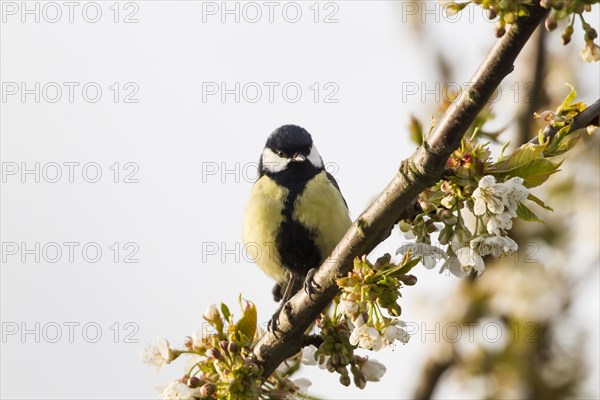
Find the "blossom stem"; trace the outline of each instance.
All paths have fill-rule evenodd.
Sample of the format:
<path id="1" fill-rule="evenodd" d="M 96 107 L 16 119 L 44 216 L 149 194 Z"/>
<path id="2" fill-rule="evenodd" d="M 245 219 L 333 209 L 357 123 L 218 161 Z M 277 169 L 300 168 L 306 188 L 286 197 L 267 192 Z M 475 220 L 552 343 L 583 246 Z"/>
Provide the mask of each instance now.
<path id="1" fill-rule="evenodd" d="M 385 321 L 385 317 L 382 312 L 378 305 L 377 304 L 373 304 L 378 321 Z"/>
<path id="2" fill-rule="evenodd" d="M 368 321 L 366 322 L 370 321 L 373 321 L 373 315 L 374 305 L 370 305 L 369 310 Z"/>
<path id="3" fill-rule="evenodd" d="M 189 377 L 194 376 L 194 374 L 192 374 L 193 370 L 197 367 L 198 367 L 200 373 L 200 363 L 195 363 L 190 369 L 188 372 Z"/>

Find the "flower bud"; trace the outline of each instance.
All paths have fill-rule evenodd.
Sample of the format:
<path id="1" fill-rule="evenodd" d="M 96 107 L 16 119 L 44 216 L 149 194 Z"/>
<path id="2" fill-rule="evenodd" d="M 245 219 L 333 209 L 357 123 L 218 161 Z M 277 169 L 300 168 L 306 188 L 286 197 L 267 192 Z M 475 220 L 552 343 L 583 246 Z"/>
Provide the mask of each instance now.
<path id="1" fill-rule="evenodd" d="M 447 226 L 443 229 L 442 229 L 439 235 L 438 240 L 441 245 L 444 245 L 448 244 L 453 234 L 453 229 L 449 226 Z"/>
<path id="2" fill-rule="evenodd" d="M 343 339 L 348 339 L 350 335 L 350 334 L 347 330 L 343 329 L 342 329 L 340 330 L 339 331 L 339 336 Z"/>
<path id="3" fill-rule="evenodd" d="M 409 274 L 410 275 L 401 275 L 399 278 L 404 284 L 408 286 L 412 286 L 416 284 L 417 282 L 417 277 Z"/>
<path id="4" fill-rule="evenodd" d="M 391 258 L 391 254 L 387 253 L 382 256 L 378 258 L 373 266 L 376 270 L 377 269 L 390 262 Z"/>
<path id="5" fill-rule="evenodd" d="M 454 226 L 458 221 L 456 216 L 450 213 L 450 214 L 446 216 L 443 221 L 445 225 L 452 226 Z"/>
<path id="6" fill-rule="evenodd" d="M 598 36 L 596 30 L 590 27 L 590 29 L 585 32 L 584 38 L 586 42 L 590 42 L 594 40 Z"/>
<path id="7" fill-rule="evenodd" d="M 448 209 L 452 208 L 455 204 L 456 203 L 456 199 L 454 195 L 450 194 L 446 195 L 441 201 L 441 203 L 444 207 Z"/>
<path id="8" fill-rule="evenodd" d="M 224 340 L 223 340 L 219 342 L 219 344 L 220 348 L 226 353 L 228 353 L 228 348 L 229 342 Z"/>
<path id="9" fill-rule="evenodd" d="M 333 354 L 332 356 L 331 354 L 330 360 L 333 366 L 337 368 L 341 363 L 339 354 Z M 335 343 L 338 344 L 340 343 Z"/>
<path id="10" fill-rule="evenodd" d="M 557 23 L 556 19 L 552 16 L 550 16 L 546 18 L 545 22 L 545 26 L 547 31 L 550 32 L 556 29 L 557 27 Z"/>
<path id="11" fill-rule="evenodd" d="M 399 306 L 399 305 L 395 303 L 388 307 L 388 311 L 389 311 L 391 315 L 396 316 L 400 316 L 401 314 L 401 306 Z"/>
<path id="12" fill-rule="evenodd" d="M 208 397 L 212 396 L 215 392 L 216 391 L 216 387 L 214 383 L 208 382 L 203 385 L 200 390 L 200 393 L 202 397 Z"/>
<path id="13" fill-rule="evenodd" d="M 321 354 L 318 359 L 318 364 L 321 365 L 325 363 L 326 361 L 326 356 L 323 354 Z"/>
<path id="14" fill-rule="evenodd" d="M 495 32 L 496 37 L 499 38 L 503 37 L 506 32 L 506 30 L 504 26 L 497 26 Z"/>
<path id="15" fill-rule="evenodd" d="M 428 214 L 435 211 L 436 209 L 435 204 L 434 206 L 431 202 L 425 201 L 420 201 L 419 204 L 421 207 L 424 213 Z"/>
<path id="16" fill-rule="evenodd" d="M 206 351 L 206 355 L 215 359 L 220 360 L 222 357 L 222 355 L 220 351 L 216 348 L 211 348 Z"/>
<path id="17" fill-rule="evenodd" d="M 492 9 L 488 9 L 487 12 L 487 18 L 490 20 L 492 20 L 496 18 L 497 17 L 497 13 L 496 11 Z"/>
<path id="18" fill-rule="evenodd" d="M 340 357 L 340 364 L 343 366 L 345 366 L 349 364 L 349 359 L 347 355 L 343 354 Z"/>
<path id="19" fill-rule="evenodd" d="M 238 344 L 234 342 L 229 342 L 228 347 L 228 351 L 232 354 L 236 354 L 238 353 L 240 349 Z"/>
<path id="20" fill-rule="evenodd" d="M 336 369 L 334 363 L 333 363 L 331 358 L 330 357 L 327 361 L 326 365 L 326 369 L 331 373 L 333 373 L 335 370 Z"/>
<path id="21" fill-rule="evenodd" d="M 363 373 L 362 373 L 359 369 L 357 373 L 353 373 L 354 379 L 353 378 L 355 386 L 360 389 L 364 389 L 366 385 L 366 378 Z"/>
<path id="22" fill-rule="evenodd" d="M 409 231 L 411 228 L 411 224 L 403 220 L 401 221 L 400 221 L 398 225 L 400 230 L 405 233 Z"/>
<path id="23" fill-rule="evenodd" d="M 342 385 L 346 386 L 350 386 L 351 382 L 351 379 L 348 374 L 344 374 L 346 375 L 341 375 L 339 380 Z"/>
<path id="24" fill-rule="evenodd" d="M 220 314 L 215 304 L 210 304 L 207 308 L 203 316 L 205 320 L 209 322 L 213 322 L 221 319 Z"/>
<path id="25" fill-rule="evenodd" d="M 567 45 L 571 40 L 571 36 L 572 36 L 574 30 L 572 25 L 570 25 L 566 27 L 561 36 L 561 37 L 563 44 L 563 45 Z"/>
<path id="26" fill-rule="evenodd" d="M 187 386 L 191 388 L 197 388 L 204 385 L 205 383 L 205 382 L 196 376 L 192 376 L 194 377 L 189 378 L 187 382 Z"/>
<path id="27" fill-rule="evenodd" d="M 253 375 L 257 376 L 260 372 L 260 369 L 258 365 L 255 363 L 251 361 L 247 360 L 247 362 L 245 362 L 246 369 Z"/>

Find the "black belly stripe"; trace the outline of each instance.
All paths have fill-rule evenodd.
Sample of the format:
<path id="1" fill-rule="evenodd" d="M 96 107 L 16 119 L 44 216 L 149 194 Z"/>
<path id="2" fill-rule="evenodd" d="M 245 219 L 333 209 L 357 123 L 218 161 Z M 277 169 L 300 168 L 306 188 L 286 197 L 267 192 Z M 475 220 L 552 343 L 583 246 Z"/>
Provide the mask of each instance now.
<path id="1" fill-rule="evenodd" d="M 284 219 L 277 234 L 276 247 L 284 268 L 294 274 L 300 276 L 305 276 L 309 269 L 318 267 L 323 259 L 315 241 L 315 233 L 293 218 L 295 201 L 303 192 L 308 181 L 321 171 L 308 162 L 301 163 L 291 163 L 286 170 L 273 174 L 267 174 L 275 181 L 289 190 L 284 202 L 282 213 Z"/>

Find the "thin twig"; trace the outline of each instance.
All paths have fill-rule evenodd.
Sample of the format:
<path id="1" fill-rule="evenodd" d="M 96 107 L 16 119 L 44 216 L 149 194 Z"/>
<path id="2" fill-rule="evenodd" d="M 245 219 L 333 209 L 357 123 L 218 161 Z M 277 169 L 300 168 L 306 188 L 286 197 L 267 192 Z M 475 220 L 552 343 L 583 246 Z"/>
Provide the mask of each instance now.
<path id="1" fill-rule="evenodd" d="M 570 132 L 585 128 L 591 124 L 595 123 L 596 125 L 600 123 L 598 120 L 600 116 L 600 98 L 596 102 L 589 106 L 574 118 L 570 128 Z M 542 132 L 544 139 L 552 139 L 558 132 L 561 128 L 553 128 L 552 125 L 548 125 Z M 538 135 L 529 141 L 529 143 L 534 144 L 539 144 Z"/>

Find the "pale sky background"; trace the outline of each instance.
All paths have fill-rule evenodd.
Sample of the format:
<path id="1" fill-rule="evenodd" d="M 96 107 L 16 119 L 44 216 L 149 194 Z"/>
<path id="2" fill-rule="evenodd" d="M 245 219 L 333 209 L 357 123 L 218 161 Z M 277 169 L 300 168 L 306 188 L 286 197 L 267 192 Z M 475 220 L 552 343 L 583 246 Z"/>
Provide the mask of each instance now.
<path id="1" fill-rule="evenodd" d="M 259 155 L 269 133 L 282 124 L 293 123 L 306 127 L 339 183 L 354 219 L 391 178 L 400 162 L 415 150 L 406 133 L 410 112 L 428 122 L 436 96 L 408 93 L 407 88 L 436 89 L 435 59 L 427 47 L 435 42 L 453 62 L 458 83 L 467 83 L 495 39 L 492 24 L 483 20 L 479 11 L 463 15 L 457 24 L 444 20 L 440 8 L 430 3 L 430 14 L 399 1 L 296 2 L 302 14 L 296 24 L 283 19 L 295 19 L 295 5 L 277 1 L 271 24 L 265 3 L 257 2 L 263 18 L 252 24 L 256 9 L 240 6 L 240 23 L 230 14 L 221 22 L 222 2 L 164 1 L 97 2 L 102 15 L 94 24 L 96 5 L 79 1 L 69 23 L 69 8 L 61 3 L 25 2 L 32 10 L 38 3 L 40 21 L 35 23 L 35 14 L 23 14 L 22 3 L 3 1 L 0 40 L 2 194 L 1 199 L 2 240 L 1 297 L 2 347 L 0 395 L 4 398 L 118 398 L 129 399 L 156 398 L 154 388 L 184 374 L 179 360 L 158 373 L 137 359 L 143 345 L 164 336 L 177 346 L 202 324 L 201 316 L 207 304 L 224 301 L 235 311 L 238 293 L 257 304 L 261 322 L 266 322 L 276 307 L 271 298 L 272 282 L 241 253 L 241 219 Z M 436 335 L 416 331 L 408 345 L 372 355 L 389 367 L 381 383 L 369 383 L 365 391 L 340 386 L 335 375 L 306 367 L 299 375 L 312 379 L 311 393 L 328 398 L 405 398 L 411 395 L 422 362 Z M 433 331 L 436 315 L 430 311 L 442 305 L 459 280 L 419 268 L 419 284 L 402 292 L 403 319 Z M 598 393 L 598 275 L 582 295 L 579 311 L 589 333 L 591 376 L 587 386 Z M 579 64 L 580 98 L 591 103 L 599 96 L 599 66 Z M 510 113 L 520 105 L 513 85 L 529 65 L 518 62 L 516 72 L 506 79 L 497 108 Z M 218 95 L 203 95 L 203 89 L 225 81 L 229 89 L 257 81 L 263 97 L 253 104 L 255 85 L 247 86 L 238 104 L 230 93 L 223 103 Z M 550 42 L 559 57 L 577 57 L 583 42 L 578 31 L 570 48 L 563 49 L 556 31 Z M 407 22 L 412 11 L 425 18 L 428 40 L 420 43 Z M 24 262 L 12 243 L 32 249 L 37 241 L 46 251 L 38 263 L 30 253 Z M 396 234 L 373 253 L 393 252 L 402 239 Z M 21 167 L 32 169 L 40 162 L 40 183 L 29 173 L 21 183 Z M 81 250 L 88 242 L 88 260 L 99 247 L 103 253 L 96 264 L 85 260 Z M 30 90 L 40 83 L 38 104 L 33 93 L 21 98 L 21 82 Z M 581 256 L 592 260 L 598 254 L 597 242 L 588 246 Z M 87 99 L 94 98 L 96 86 L 103 91 L 96 104 L 86 100 L 81 88 L 88 83 Z M 93 181 L 98 167 L 102 174 L 97 184 L 85 181 L 81 169 L 87 163 L 86 178 Z M 59 243 L 63 256 L 52 264 L 56 247 L 47 243 Z M 72 263 L 65 242 L 77 242 Z M 275 82 L 272 103 L 265 82 Z M 455 397 L 461 393 L 455 386 L 442 395 Z M 69 163 L 74 163 L 74 182 L 69 182 Z M 297 102 L 292 104 L 296 86 L 303 91 Z M 61 165 L 62 178 L 55 184 L 56 167 Z M 139 263 L 124 263 L 128 254 Z M 58 86 L 63 95 L 53 103 Z M 324 103 L 326 94 L 338 102 Z M 63 16 L 52 24 L 58 9 Z M 127 94 L 137 103 L 124 103 Z M 69 102 L 69 84 L 75 89 Z M 138 23 L 123 23 L 126 16 Z M 21 338 L 23 328 L 32 332 Z"/>

